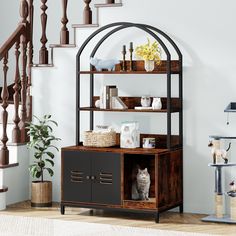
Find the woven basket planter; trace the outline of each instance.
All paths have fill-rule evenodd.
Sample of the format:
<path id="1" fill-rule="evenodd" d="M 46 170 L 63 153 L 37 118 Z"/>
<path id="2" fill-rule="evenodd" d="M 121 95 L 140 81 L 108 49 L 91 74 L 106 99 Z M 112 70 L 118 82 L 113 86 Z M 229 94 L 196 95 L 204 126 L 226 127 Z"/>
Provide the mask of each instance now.
<path id="1" fill-rule="evenodd" d="M 85 131 L 84 134 L 84 140 L 83 145 L 89 147 L 108 147 L 115 146 L 116 144 L 116 132 L 114 131 L 112 131 L 104 133 L 95 133 L 91 131 Z"/>

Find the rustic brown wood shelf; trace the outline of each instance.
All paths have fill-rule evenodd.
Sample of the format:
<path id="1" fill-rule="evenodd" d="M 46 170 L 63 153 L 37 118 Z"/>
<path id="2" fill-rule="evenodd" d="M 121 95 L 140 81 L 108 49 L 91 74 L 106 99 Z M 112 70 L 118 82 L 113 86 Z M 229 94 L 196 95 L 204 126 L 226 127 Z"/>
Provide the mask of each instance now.
<path id="1" fill-rule="evenodd" d="M 120 153 L 133 154 L 147 154 L 147 155 L 151 154 L 153 155 L 158 154 L 165 153 L 169 150 L 168 149 L 162 148 L 149 149 L 141 148 L 137 148 L 131 149 L 116 147 L 103 148 L 95 147 L 87 147 L 82 145 L 80 146 L 74 146 L 63 148 L 62 147 L 62 151 L 68 149 L 76 151 L 87 151 L 104 152 Z"/>
<path id="2" fill-rule="evenodd" d="M 120 65 L 116 65 L 115 71 L 109 71 L 105 70 L 101 71 L 97 71 L 93 66 L 91 71 L 78 71 L 78 73 L 83 74 L 166 74 L 167 72 L 167 61 L 165 61 L 163 60 L 159 66 L 155 65 L 155 67 L 154 71 L 150 72 L 146 72 L 144 69 L 144 62 L 142 61 L 133 61 L 133 68 L 135 68 L 131 71 L 127 70 L 128 71 L 122 71 Z M 173 74 L 178 74 L 181 72 L 179 64 L 180 62 L 177 60 L 173 60 L 175 61 L 171 61 L 171 69 L 170 73 Z M 128 69 L 129 67 L 130 61 L 126 61 L 127 67 Z"/>
<path id="3" fill-rule="evenodd" d="M 100 112 L 98 111 L 103 112 L 141 112 L 146 113 L 144 112 L 153 113 L 167 113 L 167 109 L 156 110 L 152 110 L 146 109 L 146 110 L 130 109 L 103 109 L 91 107 L 82 107 L 80 108 L 79 109 L 79 110 L 84 111 L 95 111 Z M 179 109 L 172 109 L 171 113 L 178 112 L 179 112 Z"/>

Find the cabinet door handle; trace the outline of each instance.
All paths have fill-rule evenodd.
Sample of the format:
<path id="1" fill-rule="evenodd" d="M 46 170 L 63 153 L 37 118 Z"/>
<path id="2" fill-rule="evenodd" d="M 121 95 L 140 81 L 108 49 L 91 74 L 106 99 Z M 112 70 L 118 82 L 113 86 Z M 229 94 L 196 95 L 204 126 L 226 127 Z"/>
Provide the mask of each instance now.
<path id="1" fill-rule="evenodd" d="M 90 178 L 90 176 L 86 176 L 86 179 L 89 180 Z"/>
<path id="2" fill-rule="evenodd" d="M 91 176 L 91 180 L 95 180 L 96 177 L 95 176 Z"/>

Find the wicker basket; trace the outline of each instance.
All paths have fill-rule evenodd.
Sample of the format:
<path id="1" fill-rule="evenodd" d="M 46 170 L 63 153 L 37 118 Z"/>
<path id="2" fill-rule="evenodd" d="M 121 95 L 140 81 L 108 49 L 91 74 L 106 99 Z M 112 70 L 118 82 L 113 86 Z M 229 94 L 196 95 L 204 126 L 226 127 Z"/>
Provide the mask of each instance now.
<path id="1" fill-rule="evenodd" d="M 116 144 L 116 132 L 114 131 L 112 131 L 104 133 L 95 133 L 91 131 L 85 131 L 84 134 L 84 140 L 83 145 L 89 147 L 108 147 L 115 146 Z"/>

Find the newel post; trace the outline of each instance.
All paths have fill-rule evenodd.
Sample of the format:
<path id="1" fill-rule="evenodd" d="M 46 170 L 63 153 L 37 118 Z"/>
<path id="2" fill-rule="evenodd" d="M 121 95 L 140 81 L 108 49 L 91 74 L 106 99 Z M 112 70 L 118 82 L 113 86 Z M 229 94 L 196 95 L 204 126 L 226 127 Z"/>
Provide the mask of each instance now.
<path id="1" fill-rule="evenodd" d="M 25 142 L 27 140 L 26 136 L 27 137 L 26 133 L 25 124 L 27 115 L 26 110 L 26 100 L 27 80 L 27 45 L 28 41 L 27 37 L 27 33 L 22 35 L 20 40 L 21 48 L 21 121 L 20 125 L 21 135 L 21 142 Z M 28 21 L 27 20 L 29 11 L 28 10 L 28 2 L 25 0 L 21 0 L 21 3 L 20 14 L 22 18 L 22 19 L 21 23 L 25 23 L 27 26 Z"/>
<path id="2" fill-rule="evenodd" d="M 7 85 L 7 81 L 8 63 L 8 53 L 4 56 L 3 61 L 3 74 L 4 72 L 3 83 L 2 91 L 1 93 L 2 105 L 1 105 L 3 109 L 2 114 L 2 135 L 1 139 L 2 145 L 0 152 L 0 165 L 8 165 L 9 163 L 9 151 L 6 144 L 8 140 L 7 133 L 8 114 L 7 110 L 8 104 L 8 99 L 9 95 Z"/>
<path id="3" fill-rule="evenodd" d="M 61 29 L 60 40 L 60 44 L 69 44 L 69 32 L 67 26 L 68 21 L 67 12 L 67 8 L 68 0 L 62 0 L 62 4 L 63 16 L 61 20 L 62 25 L 63 25 Z"/>
<path id="4" fill-rule="evenodd" d="M 41 48 L 39 52 L 39 64 L 48 64 L 48 51 L 46 45 L 46 44 L 48 41 L 46 34 L 47 20 L 47 16 L 46 11 L 48 8 L 46 4 L 47 2 L 47 0 L 41 0 L 42 4 L 41 9 L 43 12 L 41 15 L 42 34 L 42 35 L 40 40 L 42 44 Z"/>
<path id="5" fill-rule="evenodd" d="M 84 17 L 84 24 L 92 24 L 92 13 L 91 9 L 89 5 L 91 2 L 91 0 L 84 0 L 84 1 L 86 5 L 84 9 L 83 15 Z"/>

